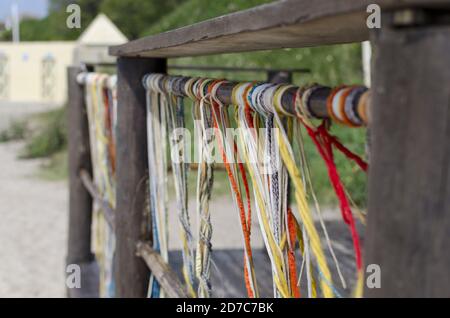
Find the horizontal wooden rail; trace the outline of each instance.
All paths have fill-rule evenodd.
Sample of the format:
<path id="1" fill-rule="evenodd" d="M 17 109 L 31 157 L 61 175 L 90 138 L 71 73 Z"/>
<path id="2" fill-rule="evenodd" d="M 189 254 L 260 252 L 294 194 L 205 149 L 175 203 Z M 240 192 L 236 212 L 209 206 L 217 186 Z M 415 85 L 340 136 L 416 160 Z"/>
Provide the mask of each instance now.
<path id="1" fill-rule="evenodd" d="M 324 86 L 314 90 L 309 98 L 308 109 L 314 118 L 324 119 L 329 117 L 327 106 L 327 101 L 332 88 Z M 232 105 L 232 94 L 233 88 L 239 83 L 235 82 L 226 82 L 219 87 L 217 91 L 217 98 L 225 105 Z M 298 87 L 291 87 L 282 96 L 281 101 L 283 109 L 287 112 L 295 115 L 295 109 L 294 98 L 297 92 Z M 188 96 L 185 89 L 185 84 L 191 78 L 187 77 L 167 76 L 167 78 L 179 78 L 180 80 L 175 82 L 172 88 L 174 93 L 177 95 Z M 368 103 L 368 107 L 370 107 L 370 103 Z M 367 110 L 368 113 L 371 110 Z"/>
<path id="2" fill-rule="evenodd" d="M 166 69 L 173 70 L 189 70 L 212 71 L 237 72 L 281 72 L 304 73 L 310 73 L 311 71 L 310 69 L 302 68 L 287 68 L 283 69 L 271 68 L 258 68 L 236 67 L 214 66 L 192 65 L 168 65 Z M 117 63 L 105 63 L 101 64 L 96 64 L 95 66 L 111 67 L 115 67 Z M 94 71 L 94 68 L 89 65 L 85 65 L 84 71 Z"/>
<path id="3" fill-rule="evenodd" d="M 189 26 L 160 34 L 133 41 L 123 45 L 110 47 L 110 55 L 133 57 L 177 57 L 273 49 L 282 48 L 293 48 L 346 43 L 363 41 L 369 38 L 369 29 L 366 22 L 368 14 L 367 7 L 371 4 L 377 3 L 383 12 L 405 8 L 419 7 L 423 8 L 450 7 L 449 1 L 444 0 L 298 0 L 286 0 L 260 6 L 243 11 L 219 17 Z"/>
<path id="4" fill-rule="evenodd" d="M 311 73 L 311 69 L 301 68 L 288 68 L 284 69 L 270 68 L 260 68 L 238 67 L 228 67 L 214 66 L 210 66 L 180 65 L 168 65 L 168 70 L 188 70 L 212 72 L 218 71 L 225 72 L 255 72 L 253 73 L 262 72 L 276 72 L 299 73 Z"/>
<path id="5" fill-rule="evenodd" d="M 137 255 L 141 257 L 145 262 L 149 268 L 151 272 L 159 283 L 166 294 L 168 298 L 188 298 L 188 294 L 186 293 L 185 289 L 179 280 L 177 276 L 167 263 L 163 260 L 160 254 L 153 250 L 149 244 L 144 242 L 139 242 L 137 245 Z"/>
<path id="6" fill-rule="evenodd" d="M 110 204 L 103 199 L 92 181 L 92 178 L 86 170 L 80 170 L 80 177 L 84 186 L 91 196 L 97 203 L 101 205 L 106 220 L 113 230 L 115 226 L 114 220 L 115 218 L 115 213 L 114 209 L 110 205 Z"/>

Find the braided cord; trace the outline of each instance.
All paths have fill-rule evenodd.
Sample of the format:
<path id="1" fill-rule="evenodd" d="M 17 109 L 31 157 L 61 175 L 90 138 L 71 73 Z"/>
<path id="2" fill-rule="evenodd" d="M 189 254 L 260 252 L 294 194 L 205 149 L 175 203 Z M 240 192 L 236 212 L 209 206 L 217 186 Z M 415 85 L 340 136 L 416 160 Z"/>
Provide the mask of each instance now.
<path id="1" fill-rule="evenodd" d="M 187 184 L 187 175 L 188 167 L 185 158 L 187 151 L 185 142 L 182 134 L 176 135 L 176 129 L 184 129 L 184 107 L 183 100 L 180 96 L 171 95 L 169 98 L 170 104 L 167 108 L 168 126 L 169 131 L 172 132 L 169 138 L 172 157 L 171 161 L 175 187 L 177 203 L 177 210 L 181 237 L 183 245 L 182 253 L 183 259 L 183 274 L 187 289 L 191 297 L 195 297 L 196 293 L 194 289 L 194 253 L 193 236 L 191 230 L 190 220 L 188 211 Z"/>
<path id="2" fill-rule="evenodd" d="M 213 183 L 213 167 L 211 155 L 211 148 L 213 141 L 213 136 L 208 129 L 212 128 L 212 112 L 210 106 L 205 101 L 205 97 L 202 93 L 206 81 L 200 81 L 196 90 L 197 98 L 194 104 L 193 113 L 194 119 L 200 124 L 197 128 L 199 146 L 199 155 L 200 163 L 198 167 L 197 190 L 196 200 L 197 204 L 198 228 L 198 238 L 195 264 L 197 277 L 199 282 L 198 291 L 198 296 L 202 298 L 207 298 L 211 296 L 210 272 L 212 244 L 211 245 L 212 229 L 209 205 Z"/>

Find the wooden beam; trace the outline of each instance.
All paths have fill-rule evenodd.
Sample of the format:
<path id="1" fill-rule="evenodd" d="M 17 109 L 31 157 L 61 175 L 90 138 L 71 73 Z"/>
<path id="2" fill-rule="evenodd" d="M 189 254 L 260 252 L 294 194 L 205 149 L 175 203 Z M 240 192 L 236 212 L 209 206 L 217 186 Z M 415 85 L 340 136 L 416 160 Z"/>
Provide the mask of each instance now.
<path id="1" fill-rule="evenodd" d="M 373 35 L 374 53 L 374 69 L 372 105 L 372 143 L 369 181 L 368 224 L 366 238 L 366 265 L 377 264 L 381 270 L 381 288 L 366 288 L 365 294 L 369 297 L 450 297 L 450 256 L 448 242 L 450 231 L 450 62 L 448 56 L 450 49 L 450 25 L 418 26 L 404 25 L 400 28 L 388 23 L 392 16 L 386 16 L 381 29 Z"/>
<path id="2" fill-rule="evenodd" d="M 366 41 L 370 35 L 366 24 L 367 12 L 367 5 L 375 3 L 379 4 L 383 12 L 395 9 L 418 6 L 430 8 L 439 7 L 449 7 L 450 3 L 446 0 L 331 0 L 286 0 L 260 6 L 243 11 L 219 17 L 175 30 L 133 41 L 123 45 L 111 47 L 109 53 L 118 56 L 151 57 L 178 57 L 284 48 L 292 48 Z"/>
<path id="3" fill-rule="evenodd" d="M 308 108 L 314 118 L 329 118 L 327 107 L 327 99 L 332 88 L 324 86 L 314 91 L 309 98 Z M 217 91 L 217 98 L 225 105 L 230 105 L 233 103 L 232 98 L 232 92 L 234 88 L 239 82 L 226 82 L 219 87 Z M 288 89 L 282 96 L 281 100 L 281 104 L 284 110 L 288 113 L 295 114 L 294 96 L 297 93 L 298 87 L 293 87 Z M 180 81 L 175 84 L 172 89 L 177 95 L 188 96 L 186 89 L 185 84 L 189 79 L 189 77 L 168 76 L 168 78 L 180 78 Z M 285 83 L 290 78 L 277 77 L 275 76 L 270 78 L 271 83 Z"/>
<path id="4" fill-rule="evenodd" d="M 189 298 L 185 288 L 181 283 L 178 278 L 176 274 L 170 267 L 163 259 L 160 254 L 153 250 L 148 243 L 139 242 L 137 246 L 137 255 L 143 258 L 143 259 L 151 271 L 156 280 L 157 280 L 166 294 L 170 298 Z"/>
<path id="5" fill-rule="evenodd" d="M 268 73 L 276 73 L 280 72 L 293 73 L 311 73 L 311 69 L 301 68 L 289 68 L 279 69 L 275 68 L 241 67 L 233 67 L 215 66 L 193 65 L 168 65 L 168 70 L 178 70 L 185 71 L 183 70 L 191 71 L 214 72 L 225 72 L 242 73 L 246 72 L 257 73 L 261 72 Z"/>
<path id="6" fill-rule="evenodd" d="M 109 226 L 113 229 L 115 228 L 114 221 L 115 216 L 115 212 L 111 206 L 100 194 L 98 190 L 94 184 L 90 175 L 86 170 L 82 169 L 80 172 L 80 177 L 84 186 L 90 194 L 93 199 L 102 207 L 102 211 Z"/>
<path id="7" fill-rule="evenodd" d="M 69 289 L 67 294 L 71 297 L 98 297 L 98 276 L 94 269 L 95 258 L 91 251 L 92 198 L 79 177 L 78 172 L 82 169 L 88 171 L 92 171 L 90 152 L 88 122 L 84 97 L 84 88 L 77 83 L 76 78 L 81 71 L 78 67 L 68 67 L 68 136 L 69 170 L 69 218 L 68 241 L 67 264 L 78 264 L 81 268 L 82 289 Z"/>
<path id="8" fill-rule="evenodd" d="M 117 178 L 116 221 L 116 248 L 115 263 L 116 297 L 146 297 L 149 280 L 149 271 L 143 260 L 136 255 L 136 244 L 142 240 L 149 240 L 151 236 L 150 230 L 151 224 L 146 212 L 147 188 L 146 181 L 148 168 L 146 126 L 146 93 L 141 81 L 145 74 L 151 72 L 166 73 L 166 60 L 160 59 L 119 58 L 117 63 L 118 85 L 118 114 L 117 159 L 116 174 Z"/>

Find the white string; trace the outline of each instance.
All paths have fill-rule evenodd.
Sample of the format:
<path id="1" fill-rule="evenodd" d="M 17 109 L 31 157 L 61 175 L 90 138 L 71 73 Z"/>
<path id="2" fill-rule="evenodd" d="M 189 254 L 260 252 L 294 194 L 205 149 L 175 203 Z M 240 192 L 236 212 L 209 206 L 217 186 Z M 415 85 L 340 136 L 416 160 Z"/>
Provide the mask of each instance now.
<path id="1" fill-rule="evenodd" d="M 159 252 L 164 260 L 168 263 L 168 235 L 167 212 L 167 195 L 166 191 L 167 177 L 166 138 L 166 123 L 165 112 L 160 109 L 167 106 L 167 101 L 161 90 L 159 85 L 164 75 L 156 74 L 151 74 L 146 79 L 146 83 L 148 88 L 147 99 L 147 136 L 149 179 L 150 207 L 152 217 L 153 239 L 153 246 L 155 250 Z M 152 275 L 150 279 L 149 290 L 149 296 L 154 297 L 164 297 L 164 293 Z"/>

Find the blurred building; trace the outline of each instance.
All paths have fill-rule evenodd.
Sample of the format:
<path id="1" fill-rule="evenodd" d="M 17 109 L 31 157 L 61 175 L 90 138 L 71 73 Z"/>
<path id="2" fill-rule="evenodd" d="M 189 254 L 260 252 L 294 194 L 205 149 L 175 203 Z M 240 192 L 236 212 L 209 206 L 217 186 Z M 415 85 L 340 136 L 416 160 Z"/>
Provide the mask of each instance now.
<path id="1" fill-rule="evenodd" d="M 81 63 L 94 64 L 115 62 L 107 53 L 107 46 L 125 43 L 127 39 L 123 34 L 104 14 L 99 14 L 83 33 L 77 41 L 73 42 L 22 42 L 18 43 L 8 42 L 0 42 L 0 101 L 63 104 L 67 98 L 67 86 L 66 71 L 68 66 Z"/>

